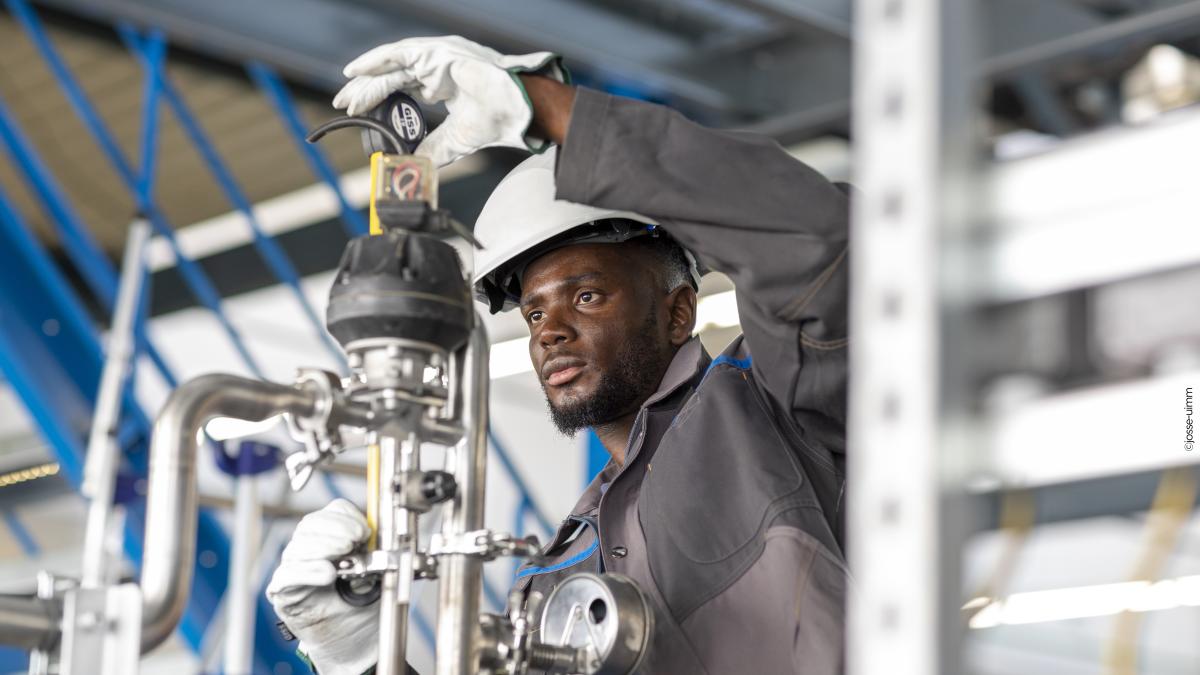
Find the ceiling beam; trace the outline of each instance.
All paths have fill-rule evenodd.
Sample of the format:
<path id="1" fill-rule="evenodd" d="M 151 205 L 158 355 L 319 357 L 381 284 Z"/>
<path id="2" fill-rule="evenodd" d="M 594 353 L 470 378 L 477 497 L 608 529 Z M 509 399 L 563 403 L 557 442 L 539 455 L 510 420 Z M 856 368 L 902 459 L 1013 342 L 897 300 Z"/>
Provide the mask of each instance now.
<path id="1" fill-rule="evenodd" d="M 739 4 L 755 9 L 800 26 L 817 28 L 829 34 L 845 39 L 852 38 L 852 0 L 738 0 Z"/>
<path id="2" fill-rule="evenodd" d="M 1004 4 L 1009 0 L 999 0 L 985 4 L 995 16 L 982 22 L 994 32 L 999 24 L 1006 26 L 1003 37 L 989 37 L 992 52 L 983 60 L 980 76 L 993 82 L 1008 81 L 1033 71 L 1042 72 L 1065 63 L 1077 62 L 1093 54 L 1110 52 L 1136 45 L 1200 34 L 1200 0 L 1191 0 L 1105 22 L 1093 16 L 1074 15 L 1069 19 L 1058 11 L 1061 7 L 1049 10 L 1045 21 L 1039 16 L 1040 8 L 1058 3 L 1045 3 L 1035 0 L 1014 6 Z M 849 121 L 850 104 L 847 86 L 847 92 L 807 106 L 792 108 L 785 112 L 743 127 L 749 131 L 769 135 L 787 143 L 792 143 L 839 128 L 845 128 Z M 1024 13 L 1024 19 L 1000 21 L 1004 7 Z M 1063 33 L 1045 29 L 1056 24 Z M 800 81 L 793 86 L 806 87 L 808 82 Z"/>

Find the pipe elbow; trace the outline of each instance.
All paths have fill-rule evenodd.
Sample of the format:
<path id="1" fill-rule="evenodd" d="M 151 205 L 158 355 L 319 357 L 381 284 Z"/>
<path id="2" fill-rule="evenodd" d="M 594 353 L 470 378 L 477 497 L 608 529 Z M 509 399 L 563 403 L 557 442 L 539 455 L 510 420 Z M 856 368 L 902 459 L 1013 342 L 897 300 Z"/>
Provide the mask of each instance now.
<path id="1" fill-rule="evenodd" d="M 218 417 L 228 417 L 250 421 L 259 421 L 284 413 L 311 415 L 316 402 L 315 393 L 300 388 L 225 374 L 207 374 L 182 384 L 173 392 L 157 417 L 152 431 L 147 502 L 146 536 L 140 585 L 143 593 L 142 652 L 147 652 L 165 641 L 178 624 L 184 612 L 191 583 L 195 556 L 198 503 L 195 469 L 198 433 L 209 420 Z"/>

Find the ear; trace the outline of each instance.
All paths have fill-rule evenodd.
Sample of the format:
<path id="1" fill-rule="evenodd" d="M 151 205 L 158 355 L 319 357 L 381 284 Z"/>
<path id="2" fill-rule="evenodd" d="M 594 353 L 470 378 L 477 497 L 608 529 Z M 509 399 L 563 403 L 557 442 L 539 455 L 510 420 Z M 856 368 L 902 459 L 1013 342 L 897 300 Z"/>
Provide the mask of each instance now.
<path id="1" fill-rule="evenodd" d="M 697 295 L 695 290 L 688 284 L 682 284 L 666 296 L 665 305 L 668 309 L 668 334 L 671 344 L 676 347 L 680 346 L 689 340 L 694 329 L 696 318 Z"/>

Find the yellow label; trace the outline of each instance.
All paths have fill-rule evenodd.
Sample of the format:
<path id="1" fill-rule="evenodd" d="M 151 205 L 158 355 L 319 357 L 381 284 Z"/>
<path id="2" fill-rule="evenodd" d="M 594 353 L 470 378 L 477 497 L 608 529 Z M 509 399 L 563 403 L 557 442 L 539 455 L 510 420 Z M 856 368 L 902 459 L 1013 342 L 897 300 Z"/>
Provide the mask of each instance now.
<path id="1" fill-rule="evenodd" d="M 377 184 L 381 165 L 384 153 L 377 151 L 372 154 L 370 160 L 370 176 L 371 186 L 369 206 L 369 233 L 372 235 L 382 234 L 382 228 L 376 210 L 376 191 L 375 187 Z"/>
<path id="2" fill-rule="evenodd" d="M 371 443 L 368 447 L 367 478 L 367 520 L 370 530 L 369 549 L 373 550 L 377 548 L 377 533 L 379 509 L 379 497 L 380 451 L 380 445 Z"/>

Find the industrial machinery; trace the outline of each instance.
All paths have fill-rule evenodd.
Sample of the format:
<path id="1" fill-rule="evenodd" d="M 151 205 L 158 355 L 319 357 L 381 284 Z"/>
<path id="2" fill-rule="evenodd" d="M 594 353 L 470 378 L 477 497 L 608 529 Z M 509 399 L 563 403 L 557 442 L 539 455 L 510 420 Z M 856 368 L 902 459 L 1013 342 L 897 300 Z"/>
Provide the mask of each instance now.
<path id="1" fill-rule="evenodd" d="M 406 673 L 407 618 L 414 579 L 439 579 L 436 673 L 627 673 L 636 668 L 651 634 L 653 614 L 632 580 L 616 575 L 576 574 L 541 602 L 513 594 L 506 615 L 480 615 L 482 563 L 503 556 L 538 556 L 538 542 L 483 528 L 488 409 L 488 341 L 456 252 L 438 233 L 471 235 L 438 206 L 436 170 L 426 158 L 410 154 L 426 131 L 418 104 L 398 93 L 366 117 L 340 117 L 313 130 L 310 143 L 337 128 L 360 127 L 371 158 L 371 233 L 348 243 L 330 292 L 326 326 L 348 356 L 349 376 L 302 368 L 294 382 L 286 385 L 221 374 L 204 375 L 179 386 L 155 421 L 151 446 L 145 553 L 140 584 L 112 586 L 97 578 L 80 587 L 48 579 L 38 598 L 0 598 L 0 642 L 36 650 L 40 672 L 129 674 L 136 672 L 138 655 L 159 646 L 176 627 L 185 607 L 195 552 L 197 513 L 196 459 L 199 433 L 210 420 L 221 417 L 258 421 L 283 414 L 304 448 L 285 461 L 293 489 L 300 489 L 320 466 L 343 451 L 342 430 L 352 427 L 368 438 L 368 519 L 373 533 L 368 547 L 336 562 L 340 597 L 355 605 L 379 604 L 379 675 Z M 445 466 L 438 471 L 422 468 L 420 449 L 425 442 L 447 447 Z M 441 528 L 423 549 L 418 536 L 422 514 L 442 509 Z M 94 503 L 106 502 L 102 491 L 93 496 Z"/>

